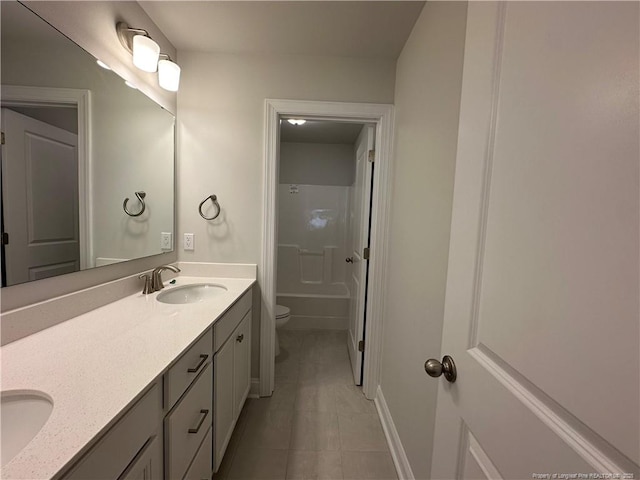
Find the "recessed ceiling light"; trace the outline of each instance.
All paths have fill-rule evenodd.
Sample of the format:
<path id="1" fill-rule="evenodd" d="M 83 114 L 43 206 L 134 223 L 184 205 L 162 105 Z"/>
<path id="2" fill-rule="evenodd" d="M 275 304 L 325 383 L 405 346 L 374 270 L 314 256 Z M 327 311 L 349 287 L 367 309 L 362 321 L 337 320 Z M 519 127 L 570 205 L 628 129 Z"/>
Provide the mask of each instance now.
<path id="1" fill-rule="evenodd" d="M 107 70 L 111 70 L 111 69 L 107 64 L 102 61 L 98 59 L 96 62 L 99 66 Z"/>
<path id="2" fill-rule="evenodd" d="M 126 80 L 125 80 L 124 84 L 133 89 L 137 89 L 137 87 L 133 84 L 130 82 Z"/>
<path id="3" fill-rule="evenodd" d="M 288 119 L 288 122 L 293 125 L 298 125 L 296 126 L 303 125 L 307 121 L 303 119 Z"/>

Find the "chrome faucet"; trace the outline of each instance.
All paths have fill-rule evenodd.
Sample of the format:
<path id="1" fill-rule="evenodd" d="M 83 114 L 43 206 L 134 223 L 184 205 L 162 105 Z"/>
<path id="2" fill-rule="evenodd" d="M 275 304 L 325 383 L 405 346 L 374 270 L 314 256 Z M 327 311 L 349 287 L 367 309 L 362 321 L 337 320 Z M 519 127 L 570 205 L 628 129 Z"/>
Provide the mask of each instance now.
<path id="1" fill-rule="evenodd" d="M 156 268 L 152 271 L 151 276 L 151 293 L 158 291 L 164 288 L 164 284 L 163 284 L 161 275 L 164 270 L 170 270 L 175 273 L 182 271 L 179 268 L 172 265 L 164 265 Z"/>

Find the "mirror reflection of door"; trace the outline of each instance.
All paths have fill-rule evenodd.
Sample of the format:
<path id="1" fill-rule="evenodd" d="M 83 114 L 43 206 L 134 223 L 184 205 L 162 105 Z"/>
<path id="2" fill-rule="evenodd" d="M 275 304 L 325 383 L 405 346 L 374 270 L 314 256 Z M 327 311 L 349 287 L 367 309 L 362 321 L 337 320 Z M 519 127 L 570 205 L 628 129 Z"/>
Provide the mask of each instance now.
<path id="1" fill-rule="evenodd" d="M 80 270 L 78 195 L 77 122 L 67 122 L 67 118 L 77 118 L 76 110 L 71 108 L 41 107 L 12 107 L 2 109 L 2 127 L 5 139 L 2 149 L 2 181 L 3 231 L 8 234 L 8 240 L 3 247 L 3 287 Z"/>

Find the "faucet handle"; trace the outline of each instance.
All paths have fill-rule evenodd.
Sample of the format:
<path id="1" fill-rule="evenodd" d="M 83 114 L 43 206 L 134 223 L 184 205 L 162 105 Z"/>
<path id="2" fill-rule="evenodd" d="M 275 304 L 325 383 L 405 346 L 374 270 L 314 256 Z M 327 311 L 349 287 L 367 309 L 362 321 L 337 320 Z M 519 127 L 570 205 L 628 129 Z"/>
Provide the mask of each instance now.
<path id="1" fill-rule="evenodd" d="M 137 278 L 144 279 L 144 285 L 143 289 L 142 294 L 146 295 L 154 292 L 153 291 L 151 284 L 151 276 L 148 274 L 142 274 Z"/>

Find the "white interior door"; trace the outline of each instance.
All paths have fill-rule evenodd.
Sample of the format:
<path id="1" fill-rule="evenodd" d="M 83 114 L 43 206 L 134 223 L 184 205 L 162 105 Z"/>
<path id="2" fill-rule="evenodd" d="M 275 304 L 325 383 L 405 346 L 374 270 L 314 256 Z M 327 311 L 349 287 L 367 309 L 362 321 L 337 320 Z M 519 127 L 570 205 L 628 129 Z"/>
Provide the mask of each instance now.
<path id="1" fill-rule="evenodd" d="M 4 227 L 9 236 L 9 243 L 5 247 L 5 263 L 7 284 L 11 285 L 79 270 L 80 266 L 78 192 L 77 135 L 5 108 L 2 108 L 2 123 L 5 136 L 2 159 L 2 188 L 4 211 Z"/>
<path id="2" fill-rule="evenodd" d="M 640 449 L 639 266 L 639 4 L 635 2 L 469 2 L 442 355 L 453 356 L 459 379 L 450 384 L 441 376 L 439 390 L 432 472 L 433 479 L 456 478 L 639 478 Z"/>
<path id="3" fill-rule="evenodd" d="M 369 245 L 370 216 L 372 165 L 369 161 L 369 152 L 374 149 L 375 141 L 375 127 L 370 125 L 364 125 L 356 143 L 356 160 L 355 179 L 352 191 L 350 210 L 351 256 L 347 259 L 350 264 L 347 273 L 351 272 L 350 279 L 350 303 L 348 341 L 348 349 L 356 385 L 362 385 L 362 374 L 364 337 L 365 306 L 367 283 L 367 267 L 368 262 L 364 257 L 364 251 Z"/>

